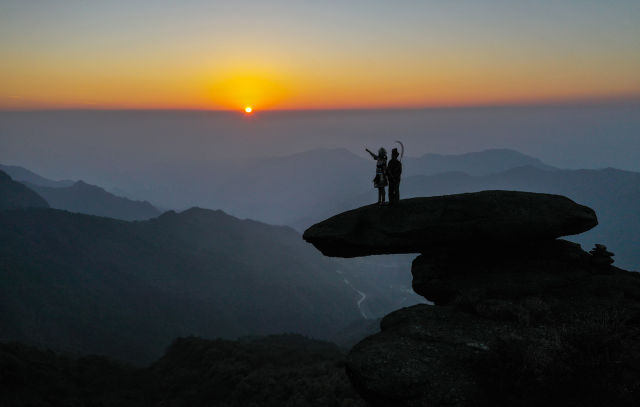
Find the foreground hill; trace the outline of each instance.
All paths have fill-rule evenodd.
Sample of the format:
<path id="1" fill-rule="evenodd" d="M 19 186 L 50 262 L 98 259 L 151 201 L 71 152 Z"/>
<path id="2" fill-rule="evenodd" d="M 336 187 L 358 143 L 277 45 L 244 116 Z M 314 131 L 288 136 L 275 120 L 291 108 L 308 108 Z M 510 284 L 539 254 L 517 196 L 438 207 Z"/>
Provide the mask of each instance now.
<path id="1" fill-rule="evenodd" d="M 344 355 L 334 344 L 309 339 L 298 335 L 281 335 L 261 338 L 246 338 L 236 341 L 181 338 L 174 341 L 162 358 L 146 368 L 137 368 L 109 358 L 93 356 L 79 358 L 14 343 L 0 343 L 0 369 L 3 373 L 3 379 L 0 383 L 0 405 L 23 406 L 31 405 L 170 406 L 254 406 L 277 407 L 284 406 L 353 407 L 365 405 L 349 384 L 342 363 Z"/>
<path id="2" fill-rule="evenodd" d="M 21 183 L 15 181 L 8 175 L 4 172 L 0 170 L 0 210 L 21 208 L 36 207 L 47 208 L 49 206 L 43 198 Z"/>
<path id="3" fill-rule="evenodd" d="M 114 195 L 97 186 L 92 185 L 79 181 L 70 186 L 57 187 L 40 186 L 28 183 L 29 187 L 45 198 L 52 208 L 66 210 L 74 212 L 126 220 L 145 220 L 158 216 L 162 212 L 146 201 L 136 201 Z"/>
<path id="4" fill-rule="evenodd" d="M 0 210 L 0 313 L 2 321 L 1 340 L 16 340 L 85 354 L 90 353 L 109 355 L 132 361 L 148 361 L 158 356 L 174 337 L 187 335 L 233 338 L 241 335 L 295 332 L 327 339 L 352 321 L 362 318 L 356 303 L 358 296 L 335 272 L 335 266 L 302 241 L 298 233 L 289 228 L 269 226 L 258 222 L 236 219 L 221 212 L 195 208 L 181 213 L 169 212 L 148 221 L 128 222 L 49 209 Z"/>

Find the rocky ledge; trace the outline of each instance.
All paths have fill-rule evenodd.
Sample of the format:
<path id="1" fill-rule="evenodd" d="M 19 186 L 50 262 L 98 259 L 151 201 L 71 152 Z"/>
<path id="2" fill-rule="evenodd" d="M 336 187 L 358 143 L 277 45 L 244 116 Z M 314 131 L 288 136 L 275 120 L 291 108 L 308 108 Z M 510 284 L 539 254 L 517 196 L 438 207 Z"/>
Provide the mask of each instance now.
<path id="1" fill-rule="evenodd" d="M 600 244 L 587 253 L 579 245 L 555 238 L 590 229 L 598 222 L 592 210 L 561 196 L 504 191 L 486 191 L 479 193 L 407 200 L 392 208 L 365 207 L 338 215 L 307 230 L 304 236 L 325 254 L 344 257 L 383 253 L 419 252 L 412 265 L 413 289 L 436 305 L 419 305 L 394 311 L 382 320 L 380 332 L 363 340 L 350 351 L 346 366 L 347 372 L 356 389 L 374 406 L 501 406 L 578 405 L 582 406 L 637 405 L 640 401 L 640 274 L 613 267 L 613 254 Z"/>
<path id="2" fill-rule="evenodd" d="M 327 256 L 340 257 L 352 257 L 382 254 L 419 253 L 436 246 L 485 243 L 500 244 L 506 242 L 550 239 L 584 232 L 597 225 L 597 217 L 592 209 L 578 204 L 565 197 L 557 195 L 510 191 L 483 191 L 481 192 L 401 200 L 397 205 L 385 207 L 370 205 L 342 213 L 314 225 L 304 232 L 303 238 Z"/>

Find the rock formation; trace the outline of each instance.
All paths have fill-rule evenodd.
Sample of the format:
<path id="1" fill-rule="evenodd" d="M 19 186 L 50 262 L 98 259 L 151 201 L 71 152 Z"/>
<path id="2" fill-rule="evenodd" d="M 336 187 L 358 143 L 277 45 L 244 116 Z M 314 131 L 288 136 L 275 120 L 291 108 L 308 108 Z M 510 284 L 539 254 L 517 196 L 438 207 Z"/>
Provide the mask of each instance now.
<path id="1" fill-rule="evenodd" d="M 385 253 L 421 253 L 412 264 L 413 290 L 436 305 L 415 305 L 395 311 L 382 319 L 380 332 L 361 341 L 350 352 L 346 366 L 350 379 L 362 396 L 375 406 L 578 405 L 635 405 L 640 399 L 640 274 L 612 267 L 612 254 L 599 244 L 588 254 L 579 245 L 556 238 L 585 231 L 597 225 L 595 212 L 562 196 L 506 191 L 485 191 L 478 193 L 406 200 L 391 208 L 364 207 L 335 216 L 308 229 L 303 236 L 326 255 L 345 257 Z"/>
<path id="2" fill-rule="evenodd" d="M 381 209 L 375 204 L 342 213 L 312 226 L 304 232 L 303 238 L 314 245 L 325 255 L 337 257 L 352 257 L 381 254 L 416 253 L 428 251 L 434 246 L 444 246 L 493 242 L 497 244 L 504 242 L 540 240 L 581 233 L 598 225 L 594 210 L 557 195 L 508 191 L 483 191 L 483 192 L 401 200 L 397 205 Z"/>

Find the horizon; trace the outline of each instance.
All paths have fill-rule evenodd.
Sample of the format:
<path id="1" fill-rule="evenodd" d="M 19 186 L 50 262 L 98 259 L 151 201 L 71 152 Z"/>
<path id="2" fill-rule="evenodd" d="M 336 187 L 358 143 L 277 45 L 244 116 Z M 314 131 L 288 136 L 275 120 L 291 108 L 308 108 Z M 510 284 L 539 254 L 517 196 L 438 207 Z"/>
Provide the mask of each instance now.
<path id="1" fill-rule="evenodd" d="M 640 105 L 640 94 L 626 97 L 616 97 L 548 100 L 530 101 L 518 101 L 503 103 L 460 104 L 427 106 L 381 106 L 377 107 L 299 108 L 274 108 L 262 109 L 252 108 L 252 116 L 262 113 L 346 112 L 407 111 L 486 109 L 531 108 L 563 108 L 631 105 Z M 8 107 L 0 108 L 0 112 L 10 113 L 29 112 L 136 112 L 191 112 L 214 113 L 229 113 L 241 116 L 247 116 L 243 109 L 185 108 L 152 108 L 94 107 L 26 108 L 18 107 L 12 108 Z"/>
<path id="2" fill-rule="evenodd" d="M 498 148 L 512 149 L 541 160 L 551 166 L 570 169 L 610 167 L 640 172 L 637 152 L 640 147 L 637 132 L 640 127 L 640 103 L 634 100 L 630 102 L 589 103 L 562 105 L 495 106 L 417 109 L 257 111 L 249 116 L 237 111 L 167 110 L 38 110 L 0 111 L 0 162 L 23 166 L 57 179 L 83 178 L 88 182 L 109 187 L 121 187 L 135 179 L 138 184 L 157 178 L 157 173 L 173 173 L 221 162 L 231 162 L 259 157 L 283 156 L 319 148 L 344 148 L 352 152 L 364 154 L 364 146 L 386 145 L 400 139 L 406 144 L 408 157 L 429 153 L 460 154 Z"/>
<path id="3" fill-rule="evenodd" d="M 96 108 L 103 109 L 168 109 L 241 110 L 250 105 L 258 111 L 276 110 L 412 108 L 543 103 L 557 103 L 569 100 L 632 99 L 640 98 L 640 53 L 635 40 L 640 36 L 640 8 L 633 1 L 619 0 L 605 5 L 598 2 L 545 1 L 534 4 L 516 4 L 495 0 L 479 4 L 469 1 L 453 4 L 430 2 L 408 2 L 393 8 L 382 2 L 333 2 L 321 4 L 277 1 L 266 4 L 252 0 L 233 5 L 195 0 L 184 2 L 115 1 L 107 4 L 66 1 L 51 3 L 34 3 L 10 0 L 0 5 L 0 77 L 6 85 L 0 92 L 0 109 Z"/>

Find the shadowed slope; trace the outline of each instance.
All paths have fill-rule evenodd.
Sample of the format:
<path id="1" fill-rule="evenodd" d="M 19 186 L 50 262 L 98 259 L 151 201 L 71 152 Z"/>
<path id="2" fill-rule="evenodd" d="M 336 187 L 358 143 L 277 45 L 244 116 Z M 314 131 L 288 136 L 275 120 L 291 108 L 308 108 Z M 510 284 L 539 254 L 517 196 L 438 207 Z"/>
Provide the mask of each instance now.
<path id="1" fill-rule="evenodd" d="M 76 352 L 105 354 L 133 361 L 147 361 L 157 356 L 175 336 L 192 335 L 233 338 L 240 335 L 297 332 L 327 339 L 350 322 L 362 318 L 356 304 L 357 295 L 335 272 L 335 266 L 302 241 L 299 234 L 289 228 L 269 226 L 255 221 L 239 220 L 221 212 L 194 208 L 182 213 L 168 212 L 149 221 L 128 222 L 49 209 L 0 211 L 0 317 L 2 325 L 0 340 L 18 340 Z"/>
<path id="2" fill-rule="evenodd" d="M 36 207 L 47 208 L 49 206 L 43 198 L 33 191 L 21 183 L 13 181 L 10 176 L 0 170 L 0 210 L 5 209 L 10 209 Z"/>

